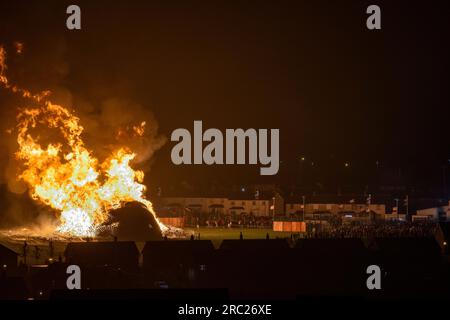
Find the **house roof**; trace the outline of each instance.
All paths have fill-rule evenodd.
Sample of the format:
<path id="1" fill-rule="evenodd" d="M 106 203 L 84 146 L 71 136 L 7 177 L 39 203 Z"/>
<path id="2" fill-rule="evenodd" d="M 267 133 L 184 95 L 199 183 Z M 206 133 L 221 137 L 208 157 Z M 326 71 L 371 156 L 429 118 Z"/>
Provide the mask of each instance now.
<path id="1" fill-rule="evenodd" d="M 439 226 L 442 231 L 443 235 L 444 235 L 445 239 L 450 239 L 450 222 L 442 222 L 438 224 L 440 225 Z"/>
<path id="2" fill-rule="evenodd" d="M 344 255 L 349 254 L 355 254 L 357 255 L 366 252 L 366 249 L 361 239 L 353 238 L 347 238 L 343 239 L 302 239 L 297 242 L 295 248 L 303 251 L 303 252 L 315 255 L 329 254 L 332 255 L 340 254 Z"/>
<path id="3" fill-rule="evenodd" d="M 210 240 L 162 240 L 160 241 L 147 241 L 142 251 L 142 255 L 154 255 L 183 255 L 204 252 L 211 252 L 214 250 L 214 246 Z"/>
<path id="4" fill-rule="evenodd" d="M 224 205 L 220 204 L 213 204 L 209 205 L 209 208 L 224 208 Z"/>
<path id="5" fill-rule="evenodd" d="M 183 205 L 179 203 L 171 203 L 164 205 L 164 207 L 183 207 Z"/>
<path id="6" fill-rule="evenodd" d="M 290 248 L 288 242 L 284 239 L 250 239 L 246 240 L 234 239 L 226 239 L 222 241 L 220 246 L 220 250 L 233 250 L 231 251 L 244 250 L 248 251 L 257 250 L 281 250 Z"/>
<path id="7" fill-rule="evenodd" d="M 95 261 L 97 262 L 103 259 L 108 260 L 112 258 L 117 259 L 133 256 L 139 256 L 139 252 L 134 242 L 130 241 L 111 241 L 109 242 L 77 242 L 69 243 L 66 248 L 64 254 L 67 259 L 79 259 L 85 262 Z"/>
<path id="8" fill-rule="evenodd" d="M 8 255 L 13 256 L 13 255 L 18 256 L 18 253 L 17 253 L 13 250 L 1 244 L 0 245 L 0 256 L 4 256 Z"/>
<path id="9" fill-rule="evenodd" d="M 198 198 L 201 199 L 205 198 L 216 199 L 227 199 L 231 201 L 235 200 L 238 201 L 240 200 L 245 201 L 252 201 L 265 200 L 263 201 L 271 200 L 275 195 L 275 193 L 270 191 L 260 191 L 257 200 L 255 196 L 255 192 L 251 191 L 247 191 L 243 192 L 239 192 L 219 193 L 183 193 L 172 195 L 164 195 L 161 199 L 170 199 L 185 198 L 194 199 Z"/>

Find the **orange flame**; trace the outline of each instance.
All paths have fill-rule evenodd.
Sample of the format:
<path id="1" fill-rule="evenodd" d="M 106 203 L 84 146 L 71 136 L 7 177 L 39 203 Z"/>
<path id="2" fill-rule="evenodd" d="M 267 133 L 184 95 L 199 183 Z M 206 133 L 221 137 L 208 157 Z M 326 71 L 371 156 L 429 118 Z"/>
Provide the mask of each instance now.
<path id="1" fill-rule="evenodd" d="M 0 46 L 0 83 L 6 88 L 34 101 L 40 106 L 22 109 L 17 117 L 17 141 L 19 148 L 15 155 L 23 164 L 23 169 L 18 178 L 25 182 L 29 187 L 32 198 L 61 212 L 60 225 L 57 230 L 62 233 L 78 236 L 95 236 L 99 226 L 108 219 L 108 212 L 112 209 L 120 208 L 125 202 L 136 201 L 142 203 L 155 218 L 163 232 L 167 230 L 166 226 L 159 222 L 152 207 L 152 203 L 145 198 L 146 187 L 142 183 L 144 176 L 142 171 L 132 169 L 130 163 L 136 155 L 125 148 L 117 150 L 101 164 L 85 146 L 81 136 L 84 129 L 80 124 L 80 119 L 67 109 L 46 99 L 49 92 L 34 94 L 26 90 L 10 84 L 5 74 L 6 66 L 6 51 Z M 62 137 L 62 142 L 49 143 L 45 145 L 40 137 L 33 134 L 37 127 L 46 127 L 58 131 Z M 144 135 L 145 121 L 133 128 L 137 134 Z"/>

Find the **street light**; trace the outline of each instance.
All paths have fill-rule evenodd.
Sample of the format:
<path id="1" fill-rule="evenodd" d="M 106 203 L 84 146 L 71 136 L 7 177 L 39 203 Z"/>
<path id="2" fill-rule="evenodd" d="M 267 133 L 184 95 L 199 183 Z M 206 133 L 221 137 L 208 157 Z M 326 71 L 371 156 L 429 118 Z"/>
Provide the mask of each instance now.
<path id="1" fill-rule="evenodd" d="M 397 218 L 397 222 L 399 219 L 399 206 L 398 208 L 399 199 L 397 198 L 393 199 L 395 200 L 396 204 Z"/>

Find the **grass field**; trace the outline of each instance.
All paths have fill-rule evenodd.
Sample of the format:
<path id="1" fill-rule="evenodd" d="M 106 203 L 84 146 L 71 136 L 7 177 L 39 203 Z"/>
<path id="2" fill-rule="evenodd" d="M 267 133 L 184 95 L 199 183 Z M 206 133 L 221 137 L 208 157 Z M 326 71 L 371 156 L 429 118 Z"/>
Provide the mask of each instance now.
<path id="1" fill-rule="evenodd" d="M 185 228 L 184 230 L 190 234 L 194 234 L 197 239 L 198 234 L 200 234 L 200 239 L 205 240 L 211 240 L 214 244 L 215 248 L 219 246 L 223 239 L 239 239 L 241 231 L 244 239 L 265 239 L 268 232 L 270 239 L 279 238 L 291 238 L 291 232 L 276 232 L 269 228 L 265 229 L 245 228 L 213 228 L 201 227 L 199 228 Z"/>

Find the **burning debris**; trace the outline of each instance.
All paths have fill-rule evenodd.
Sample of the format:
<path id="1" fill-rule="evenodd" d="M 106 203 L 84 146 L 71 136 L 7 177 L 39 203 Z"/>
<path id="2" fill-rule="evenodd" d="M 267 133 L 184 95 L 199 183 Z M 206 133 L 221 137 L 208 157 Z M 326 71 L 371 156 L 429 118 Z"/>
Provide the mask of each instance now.
<path id="1" fill-rule="evenodd" d="M 84 129 L 75 113 L 64 106 L 53 103 L 48 99 L 50 91 L 34 94 L 9 82 L 5 74 L 6 68 L 6 51 L 0 46 L 0 83 L 7 89 L 33 102 L 32 106 L 20 109 L 17 119 L 17 127 L 9 132 L 17 135 L 18 150 L 14 156 L 20 163 L 20 171 L 17 178 L 28 186 L 32 199 L 50 207 L 58 212 L 60 223 L 57 229 L 59 233 L 72 236 L 87 237 L 95 236 L 99 230 L 109 219 L 109 211 L 123 207 L 128 202 L 139 202 L 153 217 L 161 231 L 165 232 L 169 229 L 158 221 L 151 202 L 145 198 L 146 187 L 142 184 L 144 177 L 143 171 L 133 169 L 130 164 L 136 156 L 128 147 L 122 147 L 115 150 L 102 163 L 94 156 L 94 152 L 85 145 L 82 135 Z M 143 136 L 146 122 L 142 122 L 132 128 L 132 132 L 137 136 Z"/>

